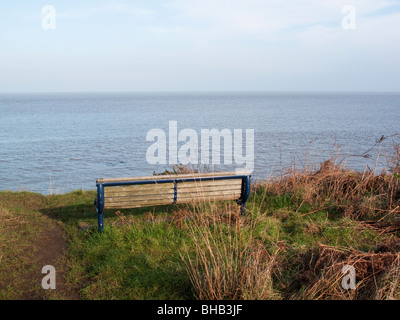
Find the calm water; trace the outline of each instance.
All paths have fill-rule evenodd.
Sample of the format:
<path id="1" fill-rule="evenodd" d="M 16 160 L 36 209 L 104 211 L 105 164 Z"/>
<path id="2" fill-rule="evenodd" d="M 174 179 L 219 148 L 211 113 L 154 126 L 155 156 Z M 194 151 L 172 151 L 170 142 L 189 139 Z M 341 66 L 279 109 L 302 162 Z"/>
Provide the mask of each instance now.
<path id="1" fill-rule="evenodd" d="M 0 190 L 28 190 L 47 194 L 51 192 L 66 192 L 77 189 L 95 189 L 96 178 L 109 177 L 151 175 L 153 171 L 160 172 L 171 166 L 153 166 L 146 162 L 146 150 L 152 143 L 146 141 L 146 134 L 150 129 L 159 128 L 168 133 L 169 120 L 178 121 L 178 132 L 185 128 L 194 128 L 200 137 L 200 129 L 255 129 L 255 165 L 254 176 L 267 177 L 296 160 L 296 166 L 302 166 L 309 150 L 314 160 L 323 161 L 339 144 L 342 154 L 359 154 L 372 147 L 381 136 L 400 131 L 400 94 L 207 94 L 154 94 L 94 94 L 0 95 Z M 375 167 L 377 148 L 369 152 L 371 159 L 352 157 L 348 159 L 347 166 L 354 169 L 363 170 L 366 164 Z M 228 167 L 220 166 L 216 170 L 224 170 Z M 384 149 L 390 148 L 390 143 Z"/>

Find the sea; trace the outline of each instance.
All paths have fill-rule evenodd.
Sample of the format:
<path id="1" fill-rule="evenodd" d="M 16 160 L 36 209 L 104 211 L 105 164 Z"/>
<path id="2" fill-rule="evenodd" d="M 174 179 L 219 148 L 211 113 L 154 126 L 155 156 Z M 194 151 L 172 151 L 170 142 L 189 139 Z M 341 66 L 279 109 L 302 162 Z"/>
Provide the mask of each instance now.
<path id="1" fill-rule="evenodd" d="M 170 170 L 175 162 L 172 155 L 185 144 L 185 140 L 178 140 L 175 146 L 171 143 L 171 124 L 175 125 L 177 134 L 186 132 L 197 133 L 198 143 L 200 147 L 202 129 L 228 134 L 241 131 L 242 154 L 253 158 L 252 175 L 255 179 L 264 179 L 285 174 L 290 167 L 299 170 L 316 168 L 325 161 L 331 159 L 352 170 L 390 170 L 391 157 L 399 142 L 400 122 L 400 93 L 301 93 L 241 92 L 153 93 L 94 93 L 0 94 L 0 190 L 28 191 L 46 194 L 64 193 L 80 189 L 93 191 L 96 187 L 96 179 L 135 176 L 145 176 Z M 226 151 L 221 139 L 219 164 L 210 157 L 209 162 L 201 160 L 200 151 L 198 159 L 191 154 L 192 164 L 188 164 L 191 168 L 202 171 L 220 171 L 241 169 L 246 167 L 231 155 L 231 164 L 224 157 Z M 149 150 L 156 143 L 166 143 L 166 163 L 149 162 Z M 219 152 L 210 140 L 210 156 Z M 151 140 L 148 136 L 155 132 L 166 133 Z M 164 155 L 160 147 L 155 156 Z M 253 143 L 253 152 L 245 149 Z M 249 142 L 246 138 L 251 138 L 251 131 L 254 138 Z"/>

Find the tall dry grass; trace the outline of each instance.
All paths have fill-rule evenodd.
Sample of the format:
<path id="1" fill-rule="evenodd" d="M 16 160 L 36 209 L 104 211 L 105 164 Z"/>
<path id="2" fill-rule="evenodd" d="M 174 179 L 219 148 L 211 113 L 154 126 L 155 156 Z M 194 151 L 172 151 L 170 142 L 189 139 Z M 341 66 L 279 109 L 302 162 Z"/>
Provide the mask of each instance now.
<path id="1" fill-rule="evenodd" d="M 195 209 L 197 215 L 192 215 L 187 224 L 189 234 L 194 247 L 194 256 L 187 251 L 181 255 L 194 289 L 195 294 L 198 299 L 223 300 L 249 299 L 254 300 L 276 299 L 280 296 L 273 288 L 273 276 L 278 250 L 270 254 L 262 244 L 254 238 L 251 232 L 252 225 L 247 226 L 246 235 L 242 229 L 244 223 L 254 224 L 254 222 L 244 221 L 237 210 L 226 206 L 224 212 L 214 210 L 209 213 L 205 213 L 204 209 Z"/>
<path id="2" fill-rule="evenodd" d="M 397 216 L 400 212 L 400 137 L 398 133 L 387 137 L 381 137 L 373 146 L 378 149 L 376 163 L 380 162 L 383 166 L 382 172 L 377 172 L 377 164 L 373 170 L 367 166 L 365 170 L 360 172 L 347 169 L 344 162 L 350 155 L 341 155 L 339 147 L 337 152 L 331 152 L 331 157 L 316 167 L 314 162 L 306 161 L 303 168 L 298 168 L 294 165 L 286 170 L 277 178 L 271 178 L 267 181 L 262 183 L 266 193 L 270 193 L 278 195 L 285 194 L 291 194 L 294 201 L 300 206 L 305 203 L 311 205 L 317 210 L 335 207 L 347 217 L 359 219 L 380 217 L 384 221 Z M 392 152 L 388 154 L 381 153 L 383 143 L 389 140 L 392 144 Z M 366 158 L 373 147 L 359 155 L 351 155 L 351 157 Z"/>
<path id="3" fill-rule="evenodd" d="M 367 300 L 378 299 L 382 300 L 398 298 L 400 286 L 399 255 L 396 248 L 392 247 L 390 250 L 382 252 L 363 252 L 350 248 L 345 248 L 320 245 L 317 252 L 313 255 L 306 265 L 305 269 L 300 272 L 304 285 L 303 290 L 299 291 L 292 295 L 292 299 L 333 300 L 351 300 L 358 299 Z M 342 280 L 348 273 L 343 271 L 344 266 L 350 266 L 354 267 L 357 282 L 355 289 L 345 289 L 342 284 Z"/>

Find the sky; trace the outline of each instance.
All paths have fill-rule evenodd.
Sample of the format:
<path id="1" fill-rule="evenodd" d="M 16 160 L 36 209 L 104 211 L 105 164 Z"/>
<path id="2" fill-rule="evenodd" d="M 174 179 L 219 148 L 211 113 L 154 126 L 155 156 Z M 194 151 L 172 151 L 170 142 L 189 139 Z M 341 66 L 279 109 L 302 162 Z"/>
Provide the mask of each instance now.
<path id="1" fill-rule="evenodd" d="M 78 0 L 58 1 L 17 0 L 0 2 L 0 92 L 133 92 L 162 91 L 168 92 L 185 91 L 307 91 L 323 91 L 400 92 L 400 0 L 163 0 Z M 51 6 L 55 13 L 51 20 L 43 6 Z M 49 29 L 50 21 L 56 21 L 54 28 Z"/>

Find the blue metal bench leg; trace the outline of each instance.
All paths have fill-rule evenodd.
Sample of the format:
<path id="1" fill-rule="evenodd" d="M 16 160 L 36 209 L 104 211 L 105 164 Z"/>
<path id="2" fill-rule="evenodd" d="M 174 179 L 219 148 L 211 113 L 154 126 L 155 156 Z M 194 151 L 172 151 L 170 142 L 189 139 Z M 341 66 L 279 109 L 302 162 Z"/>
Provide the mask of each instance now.
<path id="1" fill-rule="evenodd" d="M 244 217 L 245 213 L 245 204 L 244 202 L 241 206 L 241 215 L 243 215 Z"/>
<path id="2" fill-rule="evenodd" d="M 245 207 L 247 200 L 249 196 L 250 190 L 250 176 L 246 176 L 248 177 L 243 178 L 242 183 L 242 192 L 240 200 L 241 210 L 241 215 L 245 215 Z"/>
<path id="3" fill-rule="evenodd" d="M 96 205 L 98 216 L 98 231 L 101 232 L 103 231 L 104 224 L 103 220 L 104 202 L 104 188 L 102 184 L 98 184 L 97 187 L 98 199 L 97 197 Z"/>
<path id="4" fill-rule="evenodd" d="M 98 231 L 101 232 L 103 231 L 103 214 L 102 210 L 99 210 L 98 217 Z"/>

